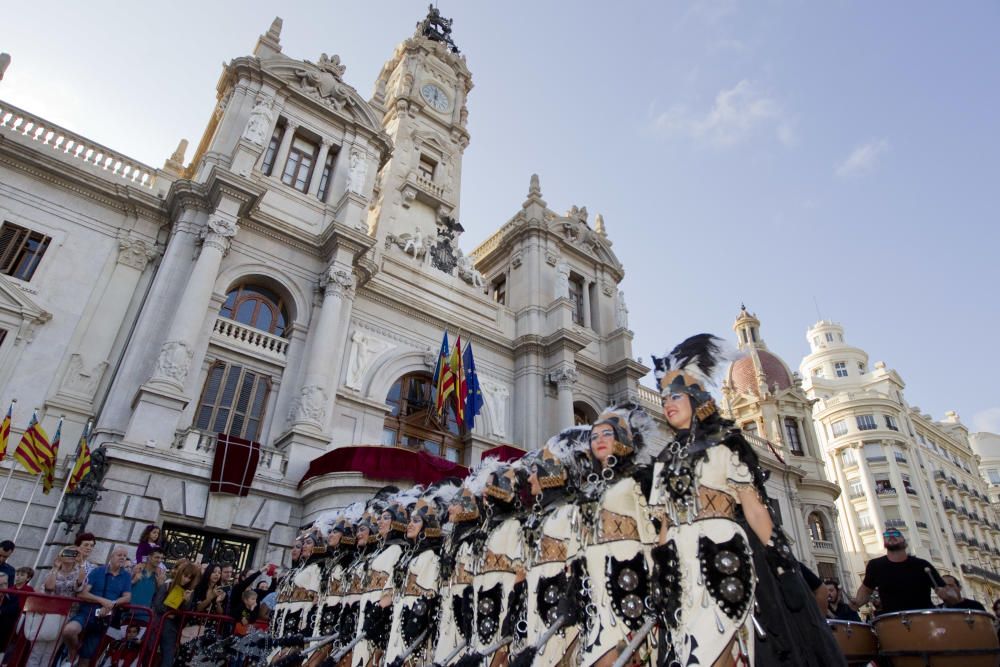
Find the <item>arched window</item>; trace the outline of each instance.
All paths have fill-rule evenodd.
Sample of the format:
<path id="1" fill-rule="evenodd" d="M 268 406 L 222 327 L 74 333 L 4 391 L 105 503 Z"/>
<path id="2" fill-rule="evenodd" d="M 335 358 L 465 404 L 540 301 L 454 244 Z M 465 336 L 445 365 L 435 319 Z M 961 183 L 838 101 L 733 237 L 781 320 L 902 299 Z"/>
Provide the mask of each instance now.
<path id="1" fill-rule="evenodd" d="M 257 329 L 279 336 L 284 336 L 287 324 L 287 310 L 281 297 L 269 289 L 251 284 L 242 284 L 233 288 L 227 295 L 226 301 L 220 310 L 220 315 Z"/>
<path id="2" fill-rule="evenodd" d="M 425 373 L 412 373 L 404 376 L 395 382 L 387 395 L 386 403 L 392 409 L 385 419 L 382 440 L 384 445 L 404 447 L 415 450 L 422 450 L 454 462 L 462 462 L 464 453 L 463 428 L 457 421 L 455 414 L 455 396 L 449 397 L 443 416 L 438 418 L 433 402 L 433 389 L 431 376 Z"/>
<path id="3" fill-rule="evenodd" d="M 808 517 L 808 527 L 813 541 L 829 541 L 827 535 L 827 531 L 823 517 L 817 512 L 812 512 Z"/>
<path id="4" fill-rule="evenodd" d="M 594 423 L 597 419 L 597 415 L 589 405 L 581 402 L 576 402 L 573 404 L 574 416 L 574 425 L 589 425 Z"/>

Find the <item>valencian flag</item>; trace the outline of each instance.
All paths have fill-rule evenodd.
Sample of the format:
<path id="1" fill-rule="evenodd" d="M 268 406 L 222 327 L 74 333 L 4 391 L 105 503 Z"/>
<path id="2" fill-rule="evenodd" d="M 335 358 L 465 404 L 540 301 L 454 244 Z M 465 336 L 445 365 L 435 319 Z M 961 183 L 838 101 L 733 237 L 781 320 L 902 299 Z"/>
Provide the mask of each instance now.
<path id="1" fill-rule="evenodd" d="M 23 466 L 28 472 L 43 475 L 44 489 L 46 493 L 51 489 L 51 478 L 54 474 L 56 454 L 36 416 L 34 411 L 30 421 L 12 457 Z"/>
<path id="2" fill-rule="evenodd" d="M 469 342 L 463 354 L 463 363 L 465 374 L 466 398 L 464 408 L 464 418 L 466 429 L 471 430 L 474 426 L 475 418 L 481 410 L 484 402 L 477 375 L 471 344 Z"/>
<path id="3" fill-rule="evenodd" d="M 459 422 L 463 421 L 464 412 L 462 403 L 464 399 L 460 392 L 463 378 L 460 349 L 461 340 L 460 334 L 443 368 L 439 380 L 437 402 L 436 406 L 439 417 L 443 412 L 449 396 L 456 393 L 456 417 Z"/>
<path id="4" fill-rule="evenodd" d="M 82 479 L 90 472 L 91 466 L 91 455 L 88 443 L 89 434 L 85 428 L 79 441 L 76 461 L 70 475 L 70 479 L 67 488 L 67 492 L 72 491 L 76 488 Z"/>
<path id="5" fill-rule="evenodd" d="M 441 383 L 447 364 L 448 366 L 449 344 L 447 331 L 445 331 L 443 337 L 432 381 L 436 394 L 436 402 L 435 407 L 437 413 L 440 413 L 443 405 L 442 398 L 442 387 Z"/>
<path id="6" fill-rule="evenodd" d="M 6 453 L 10 434 L 14 401 L 12 401 L 8 410 L 0 426 L 0 463 L 4 460 Z"/>

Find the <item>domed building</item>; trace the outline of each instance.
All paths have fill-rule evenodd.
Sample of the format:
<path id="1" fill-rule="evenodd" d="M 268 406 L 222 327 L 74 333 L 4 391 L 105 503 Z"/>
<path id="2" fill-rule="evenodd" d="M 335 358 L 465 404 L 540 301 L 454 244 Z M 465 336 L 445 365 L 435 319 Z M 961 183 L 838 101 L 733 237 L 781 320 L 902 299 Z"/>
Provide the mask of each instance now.
<path id="1" fill-rule="evenodd" d="M 724 411 L 741 427 L 748 440 L 755 446 L 765 467 L 771 471 L 769 490 L 798 556 L 822 577 L 842 579 L 840 541 L 838 535 L 836 501 L 841 489 L 826 479 L 818 440 L 813 428 L 810 399 L 803 392 L 798 378 L 781 358 L 769 351 L 760 333 L 760 320 L 743 306 L 733 326 L 742 356 L 730 365 L 722 387 Z"/>

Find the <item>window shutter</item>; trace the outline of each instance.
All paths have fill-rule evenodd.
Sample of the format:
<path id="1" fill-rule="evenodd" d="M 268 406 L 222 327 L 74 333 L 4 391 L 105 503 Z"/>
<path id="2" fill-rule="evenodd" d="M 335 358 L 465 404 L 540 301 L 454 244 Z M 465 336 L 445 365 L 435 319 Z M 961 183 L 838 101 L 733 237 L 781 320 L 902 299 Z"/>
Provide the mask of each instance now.
<path id="1" fill-rule="evenodd" d="M 221 363 L 217 363 L 210 370 L 207 378 L 202 400 L 199 409 L 198 417 L 196 421 L 196 427 L 200 429 L 208 429 L 210 424 L 213 411 L 215 407 L 224 372 L 225 372 L 225 365 Z"/>

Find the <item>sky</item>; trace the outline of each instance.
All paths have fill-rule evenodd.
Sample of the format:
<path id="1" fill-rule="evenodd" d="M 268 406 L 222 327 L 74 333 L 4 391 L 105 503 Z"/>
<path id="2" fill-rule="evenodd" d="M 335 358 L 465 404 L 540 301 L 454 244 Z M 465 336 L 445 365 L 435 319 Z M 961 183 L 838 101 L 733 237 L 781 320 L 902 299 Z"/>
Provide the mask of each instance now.
<path id="1" fill-rule="evenodd" d="M 1000 325 L 997 202 L 1000 168 L 1000 2 L 846 2 L 573 2 L 441 0 L 441 13 L 454 19 L 453 35 L 473 74 L 460 220 L 467 231 L 460 242 L 468 252 L 519 210 L 532 173 L 539 173 L 544 199 L 558 212 L 577 204 L 604 216 L 613 247 L 627 271 L 624 283 L 636 356 L 658 355 L 689 335 L 705 331 L 728 336 L 742 302 L 760 317 L 764 341 L 795 370 L 808 350 L 806 330 L 820 318 L 843 323 L 847 340 L 901 373 L 908 402 L 938 419 L 955 409 L 970 429 L 1000 432 L 999 363 L 994 345 Z M 382 64 L 427 12 L 425 1 L 348 2 L 344 0 L 138 3 L 35 1 L 31 11 L 7 12 L 0 24 L 0 49 L 13 55 L 0 98 L 151 165 L 160 167 L 183 136 L 196 146 L 212 109 L 222 63 L 248 53 L 276 15 L 285 19 L 281 40 L 285 54 L 315 61 L 322 52 L 341 55 L 348 81 L 367 99 Z"/>

